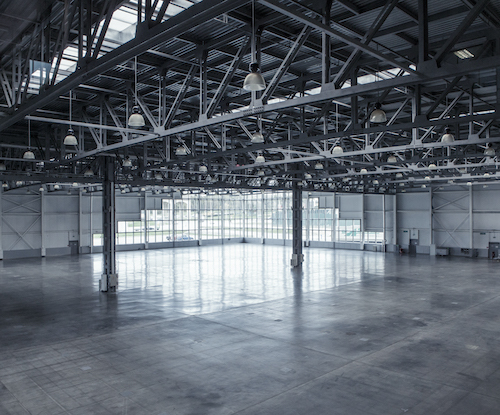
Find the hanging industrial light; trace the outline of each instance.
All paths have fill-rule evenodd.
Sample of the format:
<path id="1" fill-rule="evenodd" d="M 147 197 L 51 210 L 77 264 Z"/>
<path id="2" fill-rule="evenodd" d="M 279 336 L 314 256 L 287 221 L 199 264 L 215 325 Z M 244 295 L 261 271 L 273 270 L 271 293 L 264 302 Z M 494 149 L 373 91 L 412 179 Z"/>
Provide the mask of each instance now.
<path id="1" fill-rule="evenodd" d="M 395 155 L 389 155 L 387 159 L 387 162 L 393 164 L 397 163 L 397 159 Z"/>
<path id="2" fill-rule="evenodd" d="M 0 171 L 5 171 L 6 169 L 6 165 L 2 162 L 0 162 Z"/>
<path id="3" fill-rule="evenodd" d="M 252 0 L 252 14 L 251 53 L 251 57 L 252 61 L 250 65 L 250 72 L 245 78 L 243 85 L 243 89 L 249 91 L 260 91 L 265 90 L 266 86 L 265 81 L 262 75 L 259 70 L 259 66 L 257 62 L 256 42 L 255 35 L 255 0 Z"/>
<path id="4" fill-rule="evenodd" d="M 123 160 L 123 162 L 122 166 L 127 168 L 132 167 L 132 162 L 128 156 Z"/>
<path id="5" fill-rule="evenodd" d="M 263 177 L 261 176 L 265 176 L 265 171 L 261 169 L 259 171 L 258 169 L 257 176 Z"/>
<path id="6" fill-rule="evenodd" d="M 176 148 L 175 153 L 178 156 L 185 156 L 187 155 L 187 151 L 185 147 L 184 146 L 180 146 Z"/>
<path id="7" fill-rule="evenodd" d="M 454 141 L 454 137 L 452 133 L 451 134 L 451 130 L 448 126 L 445 130 L 445 134 L 441 137 L 441 142 L 447 144 L 453 143 Z"/>
<path id="8" fill-rule="evenodd" d="M 28 118 L 28 149 L 23 155 L 23 159 L 28 159 L 30 160 L 35 159 L 35 155 L 34 154 L 31 150 L 31 136 L 30 125 L 30 121 Z"/>
<path id="9" fill-rule="evenodd" d="M 199 172 L 202 173 L 207 173 L 208 171 L 208 170 L 207 166 L 202 164 L 202 165 L 199 166 Z"/>
<path id="10" fill-rule="evenodd" d="M 433 163 L 429 164 L 428 168 L 430 169 L 428 170 L 437 170 L 437 165 Z"/>
<path id="11" fill-rule="evenodd" d="M 344 152 L 342 147 L 338 145 L 336 145 L 332 150 L 332 155 L 342 155 L 343 153 Z"/>
<path id="12" fill-rule="evenodd" d="M 90 177 L 94 176 L 94 174 L 93 170 L 89 167 L 85 170 L 84 175 L 86 177 Z"/>
<path id="13" fill-rule="evenodd" d="M 398 179 L 399 179 L 403 178 L 403 174 L 401 172 L 397 172 L 395 177 Z"/>
<path id="14" fill-rule="evenodd" d="M 359 173 L 362 174 L 366 174 L 368 173 L 366 168 L 361 168 Z"/>
<path id="15" fill-rule="evenodd" d="M 261 131 L 256 131 L 258 132 L 253 133 L 251 139 L 251 143 L 256 144 L 264 143 L 264 137 Z"/>
<path id="16" fill-rule="evenodd" d="M 304 175 L 304 179 L 306 180 L 310 180 L 312 179 L 312 175 L 311 174 L 306 172 Z"/>
<path id="17" fill-rule="evenodd" d="M 69 146 L 77 146 L 78 142 L 71 125 L 72 121 L 72 91 L 70 91 L 69 96 L 69 128 L 63 142 L 64 145 Z"/>
<path id="18" fill-rule="evenodd" d="M 146 124 L 143 115 L 139 111 L 137 91 L 137 56 L 135 56 L 134 62 L 135 90 L 135 104 L 132 109 L 132 113 L 128 120 L 128 125 L 131 127 L 142 127 Z"/>
<path id="19" fill-rule="evenodd" d="M 156 172 L 154 178 L 155 176 L 155 180 L 159 181 L 163 180 L 163 176 L 160 172 Z"/>
<path id="20" fill-rule="evenodd" d="M 266 162 L 265 157 L 261 154 L 257 156 L 255 160 L 255 163 L 259 164 L 264 163 Z"/>
<path id="21" fill-rule="evenodd" d="M 484 155 L 491 157 L 494 157 L 495 155 L 495 150 L 493 148 L 491 143 L 489 143 L 488 142 L 487 147 L 484 152 Z"/>
<path id="22" fill-rule="evenodd" d="M 387 117 L 385 112 L 381 108 L 381 104 L 382 103 L 378 102 L 375 104 L 375 108 L 372 112 L 369 119 L 371 123 L 383 123 L 387 122 Z"/>
<path id="23" fill-rule="evenodd" d="M 319 162 L 315 164 L 315 170 L 323 170 L 324 168 L 323 164 Z"/>

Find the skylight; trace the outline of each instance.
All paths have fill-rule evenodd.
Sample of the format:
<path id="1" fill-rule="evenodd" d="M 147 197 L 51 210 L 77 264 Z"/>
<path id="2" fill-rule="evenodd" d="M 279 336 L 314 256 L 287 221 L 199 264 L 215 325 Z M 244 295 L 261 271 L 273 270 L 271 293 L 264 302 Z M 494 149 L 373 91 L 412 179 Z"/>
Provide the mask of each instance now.
<path id="1" fill-rule="evenodd" d="M 454 53 L 458 58 L 463 59 L 469 59 L 474 57 L 474 53 L 473 55 L 469 50 L 465 49 L 463 49 L 461 50 L 455 51 Z"/>

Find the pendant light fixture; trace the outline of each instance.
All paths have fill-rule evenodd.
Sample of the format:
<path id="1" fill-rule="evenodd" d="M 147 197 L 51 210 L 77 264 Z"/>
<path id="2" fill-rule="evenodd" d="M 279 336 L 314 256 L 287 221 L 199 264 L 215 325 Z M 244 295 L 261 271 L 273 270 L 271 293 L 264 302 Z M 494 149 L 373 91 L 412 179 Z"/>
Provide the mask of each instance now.
<path id="1" fill-rule="evenodd" d="M 453 143 L 454 141 L 454 137 L 452 133 L 451 135 L 451 130 L 448 126 L 445 130 L 445 134 L 441 137 L 441 142 L 447 144 Z"/>
<path id="2" fill-rule="evenodd" d="M 487 147 L 484 152 L 484 155 L 491 157 L 493 157 L 495 156 L 495 152 L 494 148 L 493 148 L 491 143 L 489 143 L 488 142 Z"/>
<path id="3" fill-rule="evenodd" d="M 252 14 L 251 53 L 251 57 L 250 72 L 245 78 L 243 86 L 243 89 L 249 91 L 263 91 L 266 87 L 265 81 L 259 70 L 259 66 L 257 60 L 256 44 L 255 33 L 255 0 L 252 0 Z"/>
<path id="4" fill-rule="evenodd" d="M 176 148 L 175 153 L 178 156 L 185 156 L 187 155 L 187 151 L 185 147 L 181 146 L 180 146 Z"/>
<path id="5" fill-rule="evenodd" d="M 383 123 L 387 122 L 387 117 L 385 112 L 381 108 L 381 104 L 382 103 L 378 102 L 375 104 L 375 108 L 372 112 L 370 116 L 370 122 L 373 123 Z"/>
<path id="6" fill-rule="evenodd" d="M 128 156 L 123 160 L 123 162 L 122 166 L 128 168 L 132 167 L 132 162 Z"/>
<path id="7" fill-rule="evenodd" d="M 23 159 L 27 159 L 30 160 L 35 159 L 35 155 L 34 154 L 31 150 L 31 136 L 30 125 L 30 121 L 28 118 L 28 149 L 23 155 Z"/>
<path id="8" fill-rule="evenodd" d="M 387 159 L 387 162 L 393 164 L 397 163 L 397 159 L 395 155 L 389 155 Z"/>
<path id="9" fill-rule="evenodd" d="M 69 96 L 69 128 L 63 142 L 64 145 L 69 146 L 77 146 L 78 142 L 71 125 L 72 119 L 72 91 L 70 91 Z"/>
<path id="10" fill-rule="evenodd" d="M 256 157 L 255 162 L 257 164 L 265 163 L 265 157 L 261 154 L 260 154 Z"/>
<path id="11" fill-rule="evenodd" d="M 6 169 L 6 165 L 2 162 L 0 162 L 0 171 L 5 171 Z"/>
<path id="12" fill-rule="evenodd" d="M 323 170 L 324 168 L 323 164 L 319 162 L 315 164 L 315 170 Z"/>
<path id="13" fill-rule="evenodd" d="M 332 153 L 332 155 L 342 155 L 343 153 L 343 148 L 341 146 L 337 145 L 333 148 Z"/>
<path id="14" fill-rule="evenodd" d="M 84 175 L 86 177 L 90 177 L 94 176 L 94 174 L 93 170 L 89 167 L 85 170 Z"/>
<path id="15" fill-rule="evenodd" d="M 137 94 L 137 56 L 135 56 L 134 63 L 134 71 L 135 81 L 134 85 L 135 89 L 135 104 L 132 109 L 132 113 L 128 120 L 128 125 L 131 127 L 142 127 L 146 124 L 143 115 L 139 111 L 138 101 Z"/>
<path id="16" fill-rule="evenodd" d="M 258 131 L 252 134 L 251 143 L 253 144 L 257 144 L 264 143 L 264 137 L 261 131 Z"/>

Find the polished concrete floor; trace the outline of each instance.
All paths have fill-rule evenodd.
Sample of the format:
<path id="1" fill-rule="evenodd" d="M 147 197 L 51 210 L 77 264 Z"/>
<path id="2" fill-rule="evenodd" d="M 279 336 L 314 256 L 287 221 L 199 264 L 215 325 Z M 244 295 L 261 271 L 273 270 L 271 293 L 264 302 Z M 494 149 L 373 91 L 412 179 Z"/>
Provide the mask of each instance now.
<path id="1" fill-rule="evenodd" d="M 111 414 L 208 415 L 216 414 L 272 415 L 395 415 L 399 414 L 496 415 L 500 414 L 500 263 L 481 259 L 416 256 L 307 248 L 301 271 L 289 268 L 291 253 L 288 247 L 237 244 L 233 245 L 117 253 L 120 288 L 116 295 L 97 292 L 102 265 L 101 254 L 70 257 L 0 261 L 0 414 Z"/>

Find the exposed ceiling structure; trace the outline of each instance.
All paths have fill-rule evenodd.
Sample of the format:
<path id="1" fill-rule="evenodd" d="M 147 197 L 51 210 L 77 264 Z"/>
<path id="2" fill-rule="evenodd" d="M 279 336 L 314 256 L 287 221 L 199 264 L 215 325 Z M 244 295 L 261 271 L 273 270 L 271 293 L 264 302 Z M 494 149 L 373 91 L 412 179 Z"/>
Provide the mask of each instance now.
<path id="1" fill-rule="evenodd" d="M 100 182 L 102 155 L 115 155 L 117 182 L 123 185 L 147 184 L 188 187 L 284 189 L 296 182 L 309 190 L 391 193 L 452 184 L 486 184 L 499 181 L 500 125 L 498 114 L 500 99 L 500 0 L 383 0 L 250 0 L 76 0 L 33 2 L 24 0 L 0 5 L 0 170 L 0 180 L 9 188 L 29 182 Z M 242 88 L 251 63 L 256 60 L 267 85 L 263 91 L 250 92 Z M 126 125 L 135 105 L 145 119 L 145 127 L 133 128 Z M 74 129 L 77 145 L 63 145 L 69 127 Z M 388 119 L 370 120 L 379 103 Z M 22 158 L 30 146 L 34 159 Z M 261 131 L 263 140 L 253 135 Z"/>

